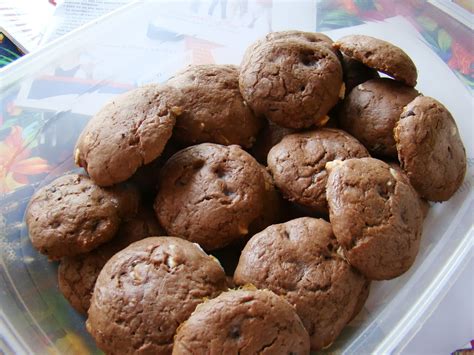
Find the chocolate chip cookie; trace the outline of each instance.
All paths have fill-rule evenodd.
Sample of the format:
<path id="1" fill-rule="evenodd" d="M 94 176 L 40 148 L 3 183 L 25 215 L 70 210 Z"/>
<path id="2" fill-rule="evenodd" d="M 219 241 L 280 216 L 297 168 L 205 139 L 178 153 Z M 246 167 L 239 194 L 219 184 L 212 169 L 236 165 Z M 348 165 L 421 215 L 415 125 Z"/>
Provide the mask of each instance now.
<path id="1" fill-rule="evenodd" d="M 466 152 L 458 131 L 455 121 L 449 111 L 438 101 L 430 97 L 419 96 L 406 106 L 394 131 L 399 160 L 402 168 L 406 171 L 411 183 L 421 196 L 432 201 L 446 201 L 453 195 L 462 184 L 466 171 Z"/>
<path id="2" fill-rule="evenodd" d="M 246 52 L 242 61 L 239 79 L 240 90 L 244 98 L 255 114 L 262 116 L 284 127 L 297 129 L 325 123 L 327 119 L 326 115 L 333 106 L 338 102 L 342 84 L 342 68 L 339 60 L 335 54 L 324 46 L 319 46 L 299 40 L 281 39 L 272 41 L 265 41 L 259 45 L 250 47 Z"/>
<path id="3" fill-rule="evenodd" d="M 418 252 L 422 231 L 423 215 L 417 193 L 401 174 L 384 162 L 371 158 L 362 158 L 330 162 L 325 166 L 329 173 L 326 190 L 331 222 L 335 235 L 342 247 L 342 251 L 349 263 L 369 279 L 376 280 L 386 280 L 394 278 L 406 272 L 413 263 Z"/>
<path id="4" fill-rule="evenodd" d="M 273 176 L 276 185 L 287 199 L 307 207 L 316 212 L 327 215 L 328 209 L 325 190 L 326 190 L 327 174 L 325 166 L 328 161 L 370 156 L 365 147 L 354 138 L 342 130 L 326 128 L 288 135 L 271 149 L 268 155 L 268 166 Z"/>
<path id="5" fill-rule="evenodd" d="M 414 89 L 391 79 L 385 78 L 380 78 L 367 81 L 355 87 L 345 99 L 339 114 L 338 121 L 341 128 L 345 130 L 356 138 L 374 155 L 396 158 L 397 152 L 393 134 L 393 130 L 399 118 L 404 106 L 420 94 Z"/>
<path id="6" fill-rule="evenodd" d="M 215 258 L 209 256 L 196 245 L 183 239 L 172 237 L 150 237 L 134 243 L 114 255 L 106 264 L 100 273 L 95 286 L 89 310 L 86 326 L 100 349 L 109 354 L 130 354 L 135 353 L 171 354 L 175 332 L 179 325 L 189 317 L 198 304 L 209 298 L 215 297 L 227 288 L 224 271 Z"/>
<path id="7" fill-rule="evenodd" d="M 243 238 L 249 233 L 249 226 L 263 213 L 263 202 L 266 194 L 264 178 L 261 167 L 253 157 L 236 145 L 226 146 L 209 143 L 203 143 L 182 150 L 172 156 L 164 166 L 158 194 L 156 198 L 154 207 L 160 223 L 169 235 L 176 235 L 200 244 L 206 250 L 218 249 Z"/>
<path id="8" fill-rule="evenodd" d="M 304 217 L 281 224 L 273 225 L 252 237 L 242 252 L 234 277 L 236 285 L 252 284 L 259 288 L 268 289 L 285 298 L 296 310 L 309 334 L 312 350 L 322 349 L 333 342 L 352 316 L 360 293 L 365 282 L 364 278 L 349 265 L 337 252 L 340 246 L 333 234 L 331 224 L 321 219 Z"/>
<path id="9" fill-rule="evenodd" d="M 160 155 L 172 133 L 175 122 L 175 117 L 181 113 L 181 93 L 172 87 L 155 84 L 149 84 L 121 95 L 103 107 L 89 122 L 78 139 L 74 152 L 74 158 L 77 165 L 84 168 L 95 182 L 101 186 L 109 186 L 126 180 L 132 176 L 140 166 L 150 163 Z"/>
<path id="10" fill-rule="evenodd" d="M 334 47 L 338 49 L 344 54 L 363 63 L 367 66 L 382 72 L 407 85 L 414 87 L 417 81 L 417 70 L 415 65 L 409 56 L 400 48 L 386 41 L 365 35 L 349 35 L 341 38 L 334 43 Z"/>
<path id="11" fill-rule="evenodd" d="M 226 145 L 235 144 L 240 145 L 245 148 L 250 148 L 254 142 L 257 134 L 263 123 L 261 119 L 256 117 L 244 101 L 240 92 L 238 83 L 239 71 L 238 67 L 233 65 L 224 65 L 211 64 L 191 66 L 173 76 L 167 83 L 181 91 L 185 97 L 183 104 L 183 112 L 177 119 L 173 137 L 182 144 L 187 145 L 208 142 Z"/>
<path id="12" fill-rule="evenodd" d="M 25 217 L 31 241 L 34 247 L 40 252 L 53 260 L 88 252 L 113 238 L 116 233 L 123 218 L 133 216 L 138 210 L 139 195 L 136 189 L 125 187 L 103 188 L 99 187 L 87 176 L 75 174 L 70 174 L 58 178 L 48 185 L 41 188 L 34 193 L 27 208 Z"/>
<path id="13" fill-rule="evenodd" d="M 216 298 L 199 305 L 189 319 L 178 329 L 173 350 L 173 355 L 191 354 L 309 354 L 309 340 L 308 335 L 302 323 L 292 306 L 271 291 L 265 290 L 252 290 L 242 289 L 225 292 Z"/>
<path id="14" fill-rule="evenodd" d="M 117 252 L 123 249 L 132 243 L 147 237 L 165 235 L 162 229 L 159 225 L 152 210 L 145 209 L 141 209 L 136 216 L 123 222 L 120 226 L 117 235 L 110 241 L 100 246 L 91 252 L 71 257 L 62 258 L 58 270 L 58 285 L 61 292 L 78 313 L 87 314 L 90 305 L 90 301 L 96 280 L 105 263 Z"/>

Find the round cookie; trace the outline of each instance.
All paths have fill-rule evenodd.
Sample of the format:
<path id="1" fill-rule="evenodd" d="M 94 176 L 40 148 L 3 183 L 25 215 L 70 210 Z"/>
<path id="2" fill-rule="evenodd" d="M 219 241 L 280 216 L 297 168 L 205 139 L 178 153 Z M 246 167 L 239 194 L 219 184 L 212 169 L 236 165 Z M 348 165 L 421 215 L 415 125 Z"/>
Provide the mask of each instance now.
<path id="1" fill-rule="evenodd" d="M 102 188 L 98 186 L 87 176 L 75 174 L 58 177 L 48 185 L 41 188 L 34 193 L 27 208 L 25 217 L 31 241 L 34 247 L 40 252 L 52 260 L 88 252 L 111 239 L 117 232 L 121 219 L 127 216 L 132 216 L 137 212 L 139 199 L 137 190 L 127 187 Z"/>
<path id="2" fill-rule="evenodd" d="M 342 55 L 343 78 L 345 85 L 345 91 L 346 95 L 350 93 L 354 87 L 371 79 L 375 79 L 380 77 L 378 73 L 375 69 L 370 68 L 358 61 L 351 58 L 346 55 Z"/>
<path id="3" fill-rule="evenodd" d="M 342 68 L 340 62 L 335 54 L 325 47 L 298 40 L 282 39 L 261 43 L 260 45 L 252 46 L 247 50 L 242 61 L 239 79 L 240 90 L 244 98 L 255 114 L 262 116 L 284 127 L 297 129 L 325 123 L 327 119 L 326 115 L 329 111 L 339 100 L 339 94 L 343 84 L 342 79 Z"/>
<path id="4" fill-rule="evenodd" d="M 351 158 L 368 157 L 369 155 L 365 147 L 354 138 L 342 130 L 326 128 L 288 135 L 271 149 L 268 155 L 268 166 L 273 176 L 276 185 L 287 199 L 309 208 L 313 211 L 327 215 L 328 209 L 325 190 L 326 190 L 327 174 L 325 167 L 326 163 L 333 160 L 343 160 Z"/>
<path id="5" fill-rule="evenodd" d="M 86 315 L 90 305 L 90 301 L 96 280 L 105 263 L 117 252 L 123 249 L 132 243 L 147 237 L 164 235 L 164 233 L 159 225 L 153 212 L 147 209 L 143 209 L 133 218 L 123 222 L 120 226 L 116 236 L 110 241 L 100 246 L 92 252 L 71 257 L 62 258 L 58 270 L 58 283 L 59 289 L 76 311 Z"/>
<path id="6" fill-rule="evenodd" d="M 350 319 L 354 311 L 360 293 L 365 282 L 364 278 L 351 267 L 337 252 L 340 246 L 333 234 L 331 224 L 321 219 L 304 217 L 281 224 L 273 225 L 252 237 L 243 250 L 234 277 L 236 285 L 252 284 L 259 288 L 266 288 L 285 298 L 296 310 L 309 334 L 312 350 L 322 349 L 333 342 Z"/>
<path id="7" fill-rule="evenodd" d="M 408 182 L 404 176 L 384 162 L 371 158 L 361 158 L 330 162 L 325 166 L 329 173 L 326 190 L 331 222 L 336 237 L 348 262 L 369 279 L 376 280 L 387 280 L 399 276 L 408 270 L 413 263 L 417 255 L 422 232 L 423 214 L 417 193 Z"/>
<path id="8" fill-rule="evenodd" d="M 338 120 L 341 128 L 345 130 L 356 138 L 373 154 L 396 158 L 397 154 L 395 142 L 393 135 L 393 130 L 400 117 L 403 107 L 419 95 L 418 91 L 401 83 L 388 78 L 381 78 L 367 81 L 355 87 L 345 99 L 339 114 Z"/>
<path id="9" fill-rule="evenodd" d="M 382 72 L 407 85 L 414 87 L 417 82 L 417 70 L 415 65 L 409 56 L 400 48 L 386 41 L 365 35 L 349 35 L 341 38 L 334 43 L 334 47 L 341 51 L 344 54 L 352 58 L 361 62 L 367 66 Z"/>
<path id="10" fill-rule="evenodd" d="M 189 319 L 180 326 L 176 335 L 173 351 L 173 355 L 190 354 L 290 354 L 309 354 L 309 340 L 308 335 L 301 321 L 290 304 L 269 290 L 247 290 L 243 289 L 225 292 L 213 299 L 199 305 Z"/>
<path id="11" fill-rule="evenodd" d="M 266 42 L 285 39 L 294 40 L 299 40 L 315 45 L 319 45 L 323 46 L 332 51 L 335 55 L 340 56 L 340 52 L 333 47 L 333 42 L 331 38 L 326 35 L 322 33 L 316 32 L 308 32 L 296 30 L 290 30 L 286 31 L 271 32 L 267 34 L 262 42 L 264 41 Z"/>
<path id="12" fill-rule="evenodd" d="M 181 92 L 171 87 L 154 84 L 149 84 L 121 95 L 103 107 L 89 122 L 78 139 L 74 152 L 74 158 L 77 165 L 84 168 L 95 182 L 101 186 L 109 186 L 126 180 L 133 175 L 140 166 L 150 163 L 160 155 L 172 133 L 175 122 L 175 116 L 180 114 Z"/>
<path id="13" fill-rule="evenodd" d="M 406 171 L 412 185 L 422 197 L 432 201 L 446 201 L 453 195 L 462 184 L 466 171 L 466 152 L 454 119 L 448 110 L 438 101 L 429 97 L 420 96 L 416 98 L 405 107 L 394 131 L 399 160 L 402 168 Z"/>
<path id="14" fill-rule="evenodd" d="M 231 65 L 208 64 L 191 66 L 178 73 L 168 80 L 168 84 L 179 89 L 186 98 L 183 102 L 183 112 L 177 119 L 173 137 L 182 144 L 187 145 L 208 142 L 226 145 L 237 144 L 249 149 L 254 142 L 256 136 L 262 125 L 262 120 L 256 117 L 244 101 L 239 90 L 239 70 L 237 66 Z"/>
<path id="15" fill-rule="evenodd" d="M 158 194 L 155 200 L 155 211 L 161 225 L 171 235 L 176 235 L 200 244 L 206 250 L 218 249 L 243 238 L 248 234 L 251 223 L 261 216 L 266 192 L 264 179 L 261 166 L 246 152 L 236 145 L 226 146 L 208 143 L 198 145 L 186 148 L 173 155 L 164 166 Z"/>
<path id="16" fill-rule="evenodd" d="M 273 121 L 266 120 L 266 124 L 260 132 L 254 145 L 252 146 L 251 153 L 256 159 L 256 160 L 262 164 L 267 164 L 267 157 L 268 153 L 272 147 L 281 141 L 285 136 L 289 134 L 295 133 L 298 131 L 282 127 L 272 122 Z"/>
<path id="17" fill-rule="evenodd" d="M 95 340 L 98 347 L 108 354 L 130 354 L 134 353 L 167 354 L 172 352 L 174 334 L 179 325 L 189 317 L 199 303 L 206 299 L 215 297 L 221 292 L 227 289 L 225 273 L 215 258 L 207 255 L 198 246 L 183 239 L 172 237 L 150 237 L 134 243 L 114 255 L 106 264 L 98 276 L 88 313 L 87 328 Z"/>

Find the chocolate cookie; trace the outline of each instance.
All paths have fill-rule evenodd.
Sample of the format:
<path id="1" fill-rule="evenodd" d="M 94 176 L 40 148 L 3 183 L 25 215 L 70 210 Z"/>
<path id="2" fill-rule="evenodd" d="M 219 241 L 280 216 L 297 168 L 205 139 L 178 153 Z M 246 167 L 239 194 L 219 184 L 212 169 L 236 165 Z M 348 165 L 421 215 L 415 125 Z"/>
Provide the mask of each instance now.
<path id="1" fill-rule="evenodd" d="M 325 167 L 326 163 L 333 160 L 344 160 L 350 158 L 367 157 L 369 155 L 365 147 L 354 138 L 342 130 L 326 128 L 288 135 L 283 138 L 281 142 L 275 145 L 268 154 L 268 166 L 273 176 L 276 185 L 287 199 L 307 207 L 316 212 L 327 215 L 328 209 L 325 190 L 326 190 L 327 174 Z"/>
<path id="2" fill-rule="evenodd" d="M 449 111 L 439 102 L 433 98 L 420 96 L 415 99 L 406 106 L 394 131 L 399 160 L 402 168 L 406 171 L 411 183 L 421 196 L 432 201 L 446 201 L 453 195 L 462 184 L 466 171 L 466 152 L 458 131 L 455 121 Z"/>
<path id="3" fill-rule="evenodd" d="M 168 159 L 179 150 L 175 141 L 171 138 L 166 145 L 160 157 L 147 164 L 140 167 L 128 181 L 134 185 L 137 186 L 140 191 L 143 200 L 147 202 L 152 202 L 157 194 L 161 170 Z"/>
<path id="4" fill-rule="evenodd" d="M 285 39 L 294 40 L 299 40 L 315 45 L 319 45 L 323 46 L 332 51 L 335 55 L 340 56 L 340 51 L 333 47 L 333 42 L 331 38 L 326 35 L 322 33 L 316 32 L 308 32 L 296 30 L 289 30 L 287 31 L 281 31 L 268 33 L 265 37 L 263 41 L 267 41 L 266 42 Z"/>
<path id="5" fill-rule="evenodd" d="M 183 93 L 186 98 L 183 102 L 183 113 L 177 119 L 173 137 L 179 142 L 186 145 L 208 142 L 226 145 L 237 144 L 249 149 L 254 142 L 257 134 L 262 125 L 262 121 L 255 116 L 244 101 L 240 92 L 238 83 L 239 71 L 238 67 L 233 65 L 224 65 L 210 64 L 191 66 L 177 74 L 168 80 L 168 84 L 177 88 Z"/>
<path id="6" fill-rule="evenodd" d="M 116 236 L 110 241 L 100 246 L 92 252 L 71 257 L 66 257 L 62 259 L 58 269 L 58 281 L 59 289 L 76 311 L 86 315 L 90 305 L 90 301 L 96 280 L 105 263 L 117 252 L 123 249 L 133 242 L 152 236 L 159 236 L 165 234 L 159 225 L 153 212 L 147 209 L 142 209 L 135 217 L 122 223 Z"/>
<path id="7" fill-rule="evenodd" d="M 414 87 L 417 82 L 417 70 L 415 65 L 409 56 L 400 48 L 386 41 L 365 35 L 349 35 L 341 38 L 334 43 L 334 47 L 338 49 L 344 54 L 363 63 L 367 66 L 382 72 L 392 77 L 396 80 L 401 81 L 407 85 Z"/>
<path id="8" fill-rule="evenodd" d="M 337 252 L 340 246 L 333 234 L 331 224 L 321 219 L 304 217 L 281 224 L 273 225 L 252 237 L 242 252 L 234 277 L 236 285 L 252 284 L 259 288 L 265 288 L 285 297 L 295 308 L 309 334 L 312 350 L 322 349 L 333 342 L 352 316 L 365 279 L 350 266 Z"/>
<path id="9" fill-rule="evenodd" d="M 281 141 L 285 136 L 289 134 L 296 133 L 297 131 L 293 129 L 284 128 L 272 122 L 273 121 L 266 120 L 266 124 L 260 132 L 254 145 L 252 146 L 251 153 L 256 159 L 256 160 L 262 164 L 267 164 L 267 157 L 268 153 L 272 147 Z"/>
<path id="10" fill-rule="evenodd" d="M 32 197 L 26 211 L 26 221 L 31 241 L 34 247 L 53 260 L 88 252 L 111 239 L 116 233 L 122 218 L 126 216 L 132 216 L 137 212 L 139 199 L 137 190 L 126 187 L 102 188 L 98 186 L 87 176 L 75 174 L 70 174 L 58 178 L 49 184 L 36 191 Z"/>
<path id="11" fill-rule="evenodd" d="M 150 237 L 134 243 L 114 255 L 106 264 L 100 273 L 95 286 L 88 315 L 86 326 L 100 349 L 109 354 L 129 354 L 136 353 L 159 354 L 168 354 L 172 352 L 174 334 L 178 326 L 189 317 L 199 303 L 208 298 L 213 298 L 226 289 L 226 280 L 224 271 L 215 259 L 207 255 L 198 246 L 183 239 L 172 237 Z"/>
<path id="12" fill-rule="evenodd" d="M 404 178 L 407 184 L 411 184 L 411 183 L 406 173 L 401 167 L 399 162 L 387 161 L 386 161 L 389 165 L 392 168 L 398 171 L 400 175 L 400 176 Z M 423 198 L 421 198 L 418 192 L 419 201 L 422 211 L 424 219 L 425 218 L 426 218 L 429 212 L 431 205 L 430 207 L 430 202 Z"/>
<path id="13" fill-rule="evenodd" d="M 156 84 L 149 84 L 126 93 L 116 98 L 105 106 L 91 119 L 78 139 L 74 152 L 75 164 L 84 168 L 95 182 L 101 186 L 109 186 L 126 180 L 133 175 L 140 166 L 150 163 L 160 155 L 172 133 L 175 122 L 175 116 L 181 114 L 181 93 L 173 88 Z"/>
<path id="14" fill-rule="evenodd" d="M 347 96 L 350 93 L 354 87 L 371 79 L 379 78 L 378 72 L 374 69 L 368 67 L 359 61 L 351 58 L 346 55 L 342 55 L 343 78 L 345 85 L 345 92 Z"/>
<path id="15" fill-rule="evenodd" d="M 309 340 L 308 335 L 294 309 L 284 300 L 268 290 L 232 290 L 221 294 L 216 298 L 199 305 L 189 319 L 178 329 L 173 350 L 173 355 L 190 354 L 300 354 L 309 354 Z"/>
<path id="16" fill-rule="evenodd" d="M 284 202 L 280 194 L 275 187 L 274 182 L 272 177 L 265 167 L 261 165 L 261 170 L 265 184 L 265 192 L 262 201 L 262 211 L 258 217 L 249 225 L 249 236 L 259 232 L 272 224 L 280 222 L 283 214 Z"/>
<path id="17" fill-rule="evenodd" d="M 330 162 L 325 166 L 329 173 L 326 191 L 330 215 L 330 220 L 335 234 L 349 263 L 356 268 L 369 279 L 378 280 L 391 279 L 401 275 L 412 265 L 417 255 L 422 232 L 423 215 L 418 196 L 413 188 L 399 172 L 380 160 L 369 158 L 361 158 Z"/>
<path id="18" fill-rule="evenodd" d="M 262 43 L 257 46 L 251 46 L 246 52 L 242 61 L 239 79 L 240 90 L 242 95 L 254 112 L 282 126 L 289 128 L 303 128 L 324 123 L 327 119 L 326 114 L 338 101 L 342 85 L 342 70 L 340 62 L 334 53 L 323 46 L 319 46 L 299 40 L 282 39 Z"/>
<path id="19" fill-rule="evenodd" d="M 404 106 L 420 94 L 414 89 L 391 79 L 385 78 L 380 78 L 367 81 L 355 87 L 345 99 L 338 118 L 340 126 L 356 138 L 373 154 L 396 158 L 397 153 L 395 142 L 393 135 L 393 130 L 399 118 Z"/>
<path id="20" fill-rule="evenodd" d="M 266 193 L 265 182 L 260 165 L 251 156 L 236 145 L 226 146 L 209 143 L 203 143 L 180 151 L 170 158 L 164 167 L 158 194 L 155 201 L 155 211 L 160 222 L 169 235 L 178 235 L 189 240 L 200 244 L 204 249 L 209 250 L 217 249 L 243 238 L 248 234 L 250 224 L 260 216 L 263 210 L 263 202 Z"/>
<path id="21" fill-rule="evenodd" d="M 371 281 L 370 280 L 366 280 L 357 299 L 356 305 L 353 313 L 348 323 L 352 321 L 362 310 L 369 296 L 370 291 Z"/>

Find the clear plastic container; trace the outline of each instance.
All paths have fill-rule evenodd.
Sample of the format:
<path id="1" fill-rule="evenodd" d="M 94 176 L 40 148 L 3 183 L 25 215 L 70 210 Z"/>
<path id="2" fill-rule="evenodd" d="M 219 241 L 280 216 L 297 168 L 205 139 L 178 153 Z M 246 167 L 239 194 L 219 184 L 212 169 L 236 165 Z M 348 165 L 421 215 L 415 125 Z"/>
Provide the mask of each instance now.
<path id="1" fill-rule="evenodd" d="M 267 31 L 269 24 L 264 2 L 250 3 L 249 10 L 259 15 L 257 22 L 247 13 L 248 22 L 244 28 L 230 22 L 225 25 L 219 15 L 209 23 L 200 23 L 199 10 L 195 8 L 197 1 L 183 2 L 141 1 L 130 5 L 50 44 L 39 51 L 19 60 L 1 72 L 0 92 L 3 124 L 0 131 L 0 169 L 3 193 L 0 198 L 0 349 L 5 353 L 97 353 L 94 342 L 85 330 L 84 319 L 69 306 L 57 289 L 57 265 L 36 252 L 29 241 L 24 221 L 24 211 L 33 191 L 56 177 L 74 168 L 71 155 L 75 140 L 91 115 L 114 95 L 150 81 L 164 81 L 174 72 L 186 64 L 210 61 L 238 63 L 246 46 Z M 373 283 L 369 299 L 362 313 L 349 325 L 328 352 L 363 353 L 399 352 L 415 334 L 450 287 L 472 254 L 473 228 L 474 175 L 473 110 L 472 91 L 459 81 L 443 61 L 433 55 L 422 37 L 407 27 L 400 28 L 403 18 L 355 27 L 349 31 L 378 35 L 399 44 L 413 57 L 420 70 L 419 90 L 444 102 L 455 116 L 469 156 L 469 167 L 464 184 L 450 201 L 432 206 L 426 220 L 420 252 L 414 266 L 405 275 L 390 281 Z M 288 28 L 315 30 L 316 3 L 306 2 L 274 2 L 273 30 Z M 342 29 L 331 34 L 337 37 L 343 34 Z M 237 17 L 240 9 L 233 8 Z"/>

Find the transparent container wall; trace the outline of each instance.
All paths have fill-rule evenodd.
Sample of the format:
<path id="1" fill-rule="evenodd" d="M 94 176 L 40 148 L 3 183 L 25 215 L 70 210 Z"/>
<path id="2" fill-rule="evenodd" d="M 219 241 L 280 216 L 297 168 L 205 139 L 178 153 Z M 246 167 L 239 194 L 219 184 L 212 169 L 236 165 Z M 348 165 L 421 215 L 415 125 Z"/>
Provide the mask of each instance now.
<path id="1" fill-rule="evenodd" d="M 218 6 L 212 21 L 201 22 L 201 14 L 210 10 L 211 2 L 171 2 L 150 1 L 136 3 L 47 46 L 38 52 L 19 60 L 1 73 L 2 123 L 0 133 L 0 171 L 1 175 L 0 220 L 1 265 L 0 290 L 0 347 L 6 353 L 94 353 L 98 351 L 85 329 L 85 319 L 72 309 L 57 290 L 57 264 L 50 262 L 32 248 L 24 222 L 24 212 L 31 195 L 36 189 L 62 174 L 73 169 L 72 153 L 75 141 L 90 117 L 107 101 L 118 94 L 148 82 L 162 82 L 185 65 L 213 62 L 238 64 L 246 47 L 269 30 L 298 29 L 315 31 L 317 5 L 313 2 L 274 2 L 274 12 L 269 23 L 268 11 L 257 2 L 249 2 L 248 12 L 241 17 L 240 8 L 229 8 L 227 16 L 235 16 L 235 21 L 225 22 Z M 440 100 L 453 112 L 465 143 L 470 164 L 464 185 L 449 202 L 433 205 L 426 220 L 420 253 L 414 266 L 403 276 L 391 281 L 372 283 L 371 295 L 362 313 L 348 326 L 329 352 L 363 353 L 400 350 L 423 323 L 472 253 L 473 169 L 472 164 L 473 150 L 472 93 L 433 53 L 414 29 L 400 28 L 401 18 L 332 32 L 334 39 L 350 32 L 369 33 L 391 40 L 407 50 L 420 69 L 419 90 Z M 444 80 L 433 83 L 433 71 Z"/>

